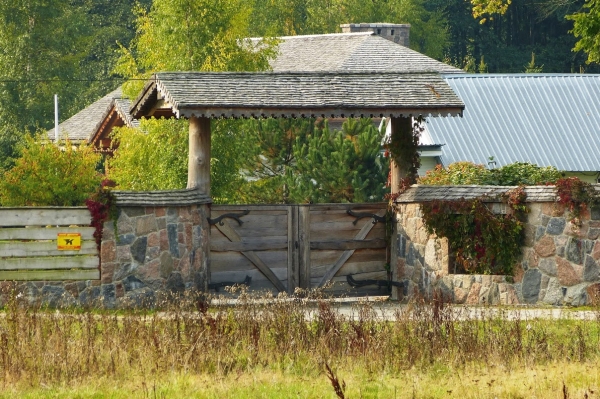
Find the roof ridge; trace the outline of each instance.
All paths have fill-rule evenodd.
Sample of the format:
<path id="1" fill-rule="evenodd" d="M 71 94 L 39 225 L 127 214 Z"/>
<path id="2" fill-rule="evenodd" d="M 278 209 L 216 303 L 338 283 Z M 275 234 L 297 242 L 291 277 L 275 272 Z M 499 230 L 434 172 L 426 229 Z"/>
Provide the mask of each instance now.
<path id="1" fill-rule="evenodd" d="M 274 38 L 279 39 L 288 40 L 293 39 L 316 38 L 327 38 L 339 36 L 340 37 L 366 36 L 376 36 L 375 32 L 369 31 L 365 32 L 360 32 L 338 33 L 315 34 L 305 35 L 278 36 L 274 36 Z M 256 41 L 265 39 L 265 37 L 252 37 L 246 39 Z"/>

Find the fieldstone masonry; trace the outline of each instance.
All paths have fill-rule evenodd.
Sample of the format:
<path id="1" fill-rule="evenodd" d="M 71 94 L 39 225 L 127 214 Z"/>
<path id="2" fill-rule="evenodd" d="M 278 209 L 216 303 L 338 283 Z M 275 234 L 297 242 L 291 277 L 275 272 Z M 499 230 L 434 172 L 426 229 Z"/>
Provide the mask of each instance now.
<path id="1" fill-rule="evenodd" d="M 582 226 L 575 226 L 570 221 L 569 213 L 556 202 L 555 188 L 551 186 L 526 188 L 528 213 L 522 257 L 512 276 L 466 275 L 453 274 L 449 262 L 447 240 L 428 234 L 423 223 L 419 203 L 436 199 L 483 198 L 494 211 L 502 210 L 500 195 L 514 187 L 456 186 L 413 186 L 396 200 L 397 234 L 392 246 L 392 252 L 396 257 L 395 280 L 404 281 L 408 295 L 418 295 L 431 296 L 434 290 L 440 290 L 450 302 L 462 304 L 528 304 L 573 305 L 598 304 L 600 299 L 600 209 L 593 208 L 582 217 Z M 395 295 L 402 298 L 402 292 Z"/>
<path id="2" fill-rule="evenodd" d="M 160 295 L 185 292 L 193 289 L 207 291 L 208 276 L 209 237 L 210 227 L 207 220 L 210 215 L 210 199 L 195 190 L 175 190 L 156 192 L 115 192 L 118 210 L 118 220 L 105 222 L 100 254 L 101 280 L 4 283 L 16 289 L 24 300 L 31 303 L 43 303 L 52 307 L 67 306 L 102 306 L 110 308 L 153 306 Z"/>

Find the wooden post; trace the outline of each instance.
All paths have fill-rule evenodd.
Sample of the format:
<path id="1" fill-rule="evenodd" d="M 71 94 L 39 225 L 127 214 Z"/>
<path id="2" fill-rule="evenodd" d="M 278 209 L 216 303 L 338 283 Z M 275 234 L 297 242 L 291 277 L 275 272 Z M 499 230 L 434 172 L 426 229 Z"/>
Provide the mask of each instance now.
<path id="1" fill-rule="evenodd" d="M 416 149 L 413 136 L 413 132 L 412 121 L 410 117 L 394 117 L 390 119 L 391 126 L 390 127 L 391 135 L 390 140 L 394 140 L 392 145 L 410 146 Z M 392 195 L 399 193 L 401 180 L 409 175 L 412 164 L 412 159 L 396 159 L 392 158 L 390 162 L 391 174 L 391 179 L 390 183 Z M 398 281 L 398 268 L 399 260 L 396 254 L 396 243 L 398 231 L 398 227 L 395 223 L 390 243 L 391 247 L 386 249 L 389 251 L 389 259 L 392 275 L 392 280 Z M 397 300 L 401 298 L 401 294 L 398 292 L 399 288 L 395 287 L 392 290 L 392 299 Z"/>
<path id="2" fill-rule="evenodd" d="M 210 119 L 205 117 L 200 118 L 192 116 L 189 121 L 189 150 L 188 177 L 187 188 L 197 188 L 210 197 L 210 169 L 211 147 L 211 140 Z"/>
<path id="3" fill-rule="evenodd" d="M 393 144 L 398 144 L 395 142 L 399 142 L 403 144 L 410 144 L 413 140 L 412 122 L 410 117 L 392 117 L 389 122 L 391 125 L 391 135 L 390 140 L 393 140 Z M 409 170 L 412 160 L 402 159 L 394 159 L 392 158 L 390 163 L 391 173 L 391 179 L 390 183 L 391 189 L 391 194 L 398 193 L 401 180 L 409 175 Z"/>

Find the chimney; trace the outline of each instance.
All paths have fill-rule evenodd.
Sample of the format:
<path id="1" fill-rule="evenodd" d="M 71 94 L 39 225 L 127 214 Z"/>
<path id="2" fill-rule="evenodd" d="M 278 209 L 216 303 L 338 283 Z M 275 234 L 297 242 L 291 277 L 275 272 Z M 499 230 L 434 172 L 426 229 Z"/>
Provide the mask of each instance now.
<path id="1" fill-rule="evenodd" d="M 409 40 L 410 24 L 375 23 L 361 23 L 357 24 L 340 24 L 343 33 L 366 32 L 372 32 L 384 38 L 409 48 Z"/>

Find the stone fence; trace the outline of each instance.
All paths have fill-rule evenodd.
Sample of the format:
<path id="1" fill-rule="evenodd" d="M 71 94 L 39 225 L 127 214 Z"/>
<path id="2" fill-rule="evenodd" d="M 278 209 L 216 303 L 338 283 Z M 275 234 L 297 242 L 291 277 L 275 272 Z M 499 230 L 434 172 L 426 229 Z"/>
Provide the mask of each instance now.
<path id="1" fill-rule="evenodd" d="M 211 199 L 195 190 L 181 190 L 146 192 L 128 192 L 114 191 L 117 202 L 118 220 L 105 222 L 100 252 L 100 280 L 84 280 L 3 282 L 4 286 L 11 285 L 27 302 L 47 304 L 51 306 L 101 306 L 112 308 L 135 306 L 151 306 L 162 293 L 180 293 L 192 288 L 206 291 L 209 277 L 208 263 L 210 227 L 206 218 L 210 215 Z"/>
<path id="2" fill-rule="evenodd" d="M 557 203 L 556 189 L 552 186 L 525 187 L 528 212 L 525 230 L 525 238 L 521 259 L 512 276 L 453 274 L 449 264 L 448 241 L 427 233 L 421 215 L 420 204 L 432 200 L 452 200 L 480 198 L 494 211 L 501 212 L 504 205 L 500 196 L 515 187 L 481 186 L 413 186 L 396 199 L 396 236 L 392 244 L 392 253 L 395 258 L 394 280 L 406 282 L 404 292 L 395 293 L 396 297 L 419 295 L 431 296 L 435 290 L 440 290 L 448 301 L 460 304 L 519 304 L 580 305 L 598 303 L 600 296 L 600 210 L 593 209 L 582 215 L 582 225 L 578 227 L 569 222 L 569 212 Z"/>

